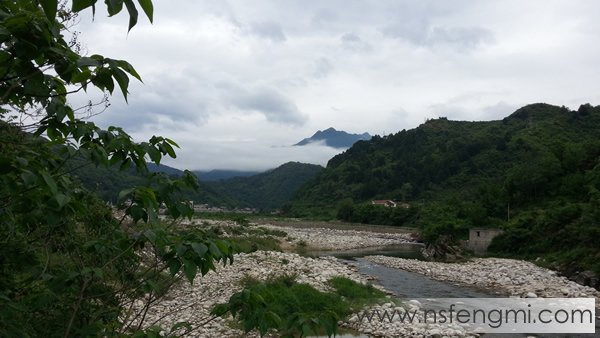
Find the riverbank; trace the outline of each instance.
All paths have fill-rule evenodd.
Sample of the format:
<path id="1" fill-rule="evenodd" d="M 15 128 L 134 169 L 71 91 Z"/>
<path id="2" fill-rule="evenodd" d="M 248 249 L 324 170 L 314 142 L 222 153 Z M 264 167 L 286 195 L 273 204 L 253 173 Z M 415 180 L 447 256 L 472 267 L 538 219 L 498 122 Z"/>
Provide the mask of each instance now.
<path id="1" fill-rule="evenodd" d="M 259 337 L 258 333 L 253 332 L 246 334 L 237 326 L 231 318 L 223 318 L 211 316 L 210 311 L 215 304 L 227 302 L 234 293 L 241 291 L 243 279 L 250 277 L 262 281 L 274 276 L 295 275 L 297 283 L 306 283 L 321 291 L 331 291 L 326 282 L 333 277 L 341 276 L 363 284 L 369 283 L 367 276 L 362 275 L 354 268 L 345 264 L 333 257 L 311 258 L 292 253 L 285 253 L 269 251 L 259 251 L 249 254 L 235 254 L 234 263 L 225 267 L 219 266 L 216 271 L 212 271 L 202 277 L 198 276 L 192 285 L 183 279 L 174 286 L 165 297 L 156 302 L 148 309 L 143 326 L 159 325 L 164 328 L 169 328 L 179 322 L 188 322 L 191 326 L 192 330 L 186 333 L 185 337 L 211 338 L 216 337 Z M 144 304 L 140 303 L 134 305 L 136 310 L 142 309 Z"/>
<path id="2" fill-rule="evenodd" d="M 436 280 L 454 283 L 496 291 L 506 296 L 525 297 L 599 297 L 600 293 L 593 288 L 575 283 L 563 276 L 559 276 L 557 272 L 537 266 L 530 262 L 519 260 L 495 258 L 474 258 L 469 261 L 460 263 L 447 263 L 424 261 L 383 256 L 366 256 L 366 260 L 389 267 L 404 270 L 421 274 Z"/>
<path id="3" fill-rule="evenodd" d="M 203 277 L 197 277 L 192 285 L 183 279 L 172 288 L 167 295 L 154 303 L 148 309 L 143 327 L 158 325 L 167 329 L 180 322 L 188 322 L 192 329 L 185 333 L 185 337 L 209 338 L 216 337 L 260 337 L 257 332 L 244 333 L 231 317 L 221 318 L 210 315 L 210 310 L 215 304 L 227 302 L 232 295 L 242 290 L 242 281 L 249 277 L 263 281 L 273 276 L 296 274 L 298 283 L 306 283 L 321 291 L 332 291 L 326 282 L 333 277 L 342 276 L 363 284 L 369 283 L 370 277 L 360 274 L 355 267 L 330 256 L 317 258 L 304 257 L 297 254 L 268 251 L 260 251 L 248 254 L 236 254 L 232 265 L 218 268 Z M 374 319 L 370 321 L 353 314 L 347 321 L 340 323 L 341 327 L 362 334 L 356 337 L 425 337 L 430 336 L 477 337 L 458 325 L 446 325 L 418 323 L 409 324 L 398 321 L 388 322 Z M 374 312 L 415 310 L 419 307 L 417 303 L 400 304 L 392 298 L 387 298 L 382 304 L 371 306 L 362 313 L 366 314 Z M 141 302 L 133 306 L 137 311 L 144 308 Z"/>
<path id="4" fill-rule="evenodd" d="M 315 226 L 316 227 L 308 227 L 290 226 L 271 224 L 268 223 L 259 225 L 268 229 L 284 231 L 288 234 L 289 244 L 296 246 L 304 246 L 309 250 L 321 250 L 325 251 L 330 250 L 347 250 L 396 245 L 411 243 L 416 243 L 414 232 L 398 232 L 390 233 L 365 230 L 345 229 L 334 229 Z"/>
<path id="5" fill-rule="evenodd" d="M 219 268 L 203 277 L 197 277 L 193 285 L 183 281 L 175 286 L 165 298 L 156 303 L 149 309 L 145 326 L 155 324 L 167 328 L 178 322 L 189 321 L 194 329 L 185 337 L 259 337 L 256 333 L 244 334 L 231 318 L 213 318 L 209 313 L 214 304 L 227 302 L 230 296 L 242 289 L 242 280 L 247 277 L 264 280 L 271 276 L 295 274 L 299 283 L 306 283 L 322 291 L 329 291 L 327 281 L 335 276 L 342 276 L 361 283 L 367 283 L 374 278 L 361 274 L 353 264 L 330 256 L 311 258 L 288 252 L 260 251 L 249 254 L 237 254 L 233 265 Z M 381 265 L 413 272 L 444 282 L 497 291 L 506 296 L 531 297 L 598 297 L 598 291 L 570 281 L 552 271 L 538 267 L 529 262 L 507 259 L 479 258 L 463 263 L 440 263 L 381 256 L 367 256 L 367 260 Z M 410 233 L 385 233 L 356 230 L 331 229 L 319 227 L 297 227 L 272 224 L 247 224 L 243 226 L 227 221 L 202 221 L 202 224 L 191 222 L 191 226 L 219 227 L 224 237 L 241 232 L 240 226 L 246 230 L 242 235 L 259 233 L 270 234 L 284 232 L 277 237 L 282 243 L 283 248 L 293 250 L 299 247 L 334 251 L 371 248 L 399 244 L 414 243 L 414 235 Z M 428 337 L 475 337 L 479 335 L 459 325 L 442 325 L 430 323 L 405 323 L 398 320 L 367 320 L 355 314 L 339 325 L 361 333 L 361 337 Z M 372 306 L 363 313 L 403 311 L 417 309 L 417 303 L 402 304 L 390 297 L 381 304 Z"/>

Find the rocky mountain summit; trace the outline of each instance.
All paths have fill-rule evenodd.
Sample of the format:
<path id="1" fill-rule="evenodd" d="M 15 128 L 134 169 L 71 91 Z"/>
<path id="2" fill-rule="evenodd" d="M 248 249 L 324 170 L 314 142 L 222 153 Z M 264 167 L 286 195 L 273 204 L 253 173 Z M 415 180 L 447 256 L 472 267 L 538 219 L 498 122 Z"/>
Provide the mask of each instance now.
<path id="1" fill-rule="evenodd" d="M 321 130 L 317 131 L 314 135 L 309 138 L 306 138 L 293 145 L 296 146 L 302 146 L 307 145 L 312 143 L 323 142 L 327 146 L 335 148 L 348 148 L 358 141 L 363 140 L 370 140 L 371 136 L 369 133 L 355 134 L 348 133 L 344 131 L 339 131 L 333 128 L 329 128 L 322 131 Z"/>

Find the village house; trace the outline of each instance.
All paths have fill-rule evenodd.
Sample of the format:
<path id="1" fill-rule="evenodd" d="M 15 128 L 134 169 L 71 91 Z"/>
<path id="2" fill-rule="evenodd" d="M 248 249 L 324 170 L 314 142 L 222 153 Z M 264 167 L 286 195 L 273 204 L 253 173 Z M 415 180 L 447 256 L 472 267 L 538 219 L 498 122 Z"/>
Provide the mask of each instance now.
<path id="1" fill-rule="evenodd" d="M 503 232 L 503 230 L 495 228 L 473 228 L 469 230 L 469 240 L 465 243 L 466 248 L 473 251 L 477 255 L 485 254 L 489 246 L 494 238 Z"/>
<path id="2" fill-rule="evenodd" d="M 373 205 L 377 205 L 387 207 L 394 208 L 399 207 L 408 209 L 411 206 L 407 203 L 401 202 L 396 202 L 392 200 L 372 200 L 371 204 Z"/>
<path id="3" fill-rule="evenodd" d="M 370 203 L 372 203 L 372 205 L 376 205 L 388 207 L 395 208 L 397 205 L 397 203 L 391 200 L 374 200 Z"/>

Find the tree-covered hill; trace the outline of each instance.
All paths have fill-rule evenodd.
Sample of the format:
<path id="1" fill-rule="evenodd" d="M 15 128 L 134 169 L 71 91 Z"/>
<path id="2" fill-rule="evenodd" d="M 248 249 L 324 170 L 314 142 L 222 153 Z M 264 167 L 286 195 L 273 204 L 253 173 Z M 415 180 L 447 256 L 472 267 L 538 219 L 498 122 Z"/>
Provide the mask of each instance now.
<path id="1" fill-rule="evenodd" d="M 208 182 L 198 181 L 199 187 L 197 191 L 190 190 L 184 193 L 184 198 L 199 203 L 208 204 L 212 206 L 233 208 L 246 207 L 270 210 L 279 208 L 290 200 L 294 193 L 305 183 L 316 175 L 323 167 L 316 165 L 293 162 L 289 162 L 277 168 L 258 174 L 246 177 L 235 177 L 223 180 Z M 75 175 L 87 189 L 93 192 L 106 201 L 115 202 L 120 191 L 134 184 L 145 184 L 145 178 L 132 170 L 119 170 L 119 168 L 106 168 L 93 166 L 78 160 L 72 160 L 70 165 Z M 178 176 L 179 170 L 163 165 L 149 166 L 149 170 L 155 172 L 163 172 L 169 175 Z"/>
<path id="2" fill-rule="evenodd" d="M 147 184 L 147 179 L 134 170 L 121 170 L 117 167 L 108 168 L 95 166 L 81 160 L 76 159 L 71 161 L 69 165 L 73 168 L 73 173 L 86 189 L 94 193 L 106 202 L 116 203 L 119 192 L 133 185 L 138 185 Z M 184 199 L 200 203 L 204 203 L 215 206 L 235 207 L 240 203 L 218 193 L 211 187 L 202 182 L 198 182 L 199 188 L 195 191 L 190 189 L 182 193 Z M 182 175 L 183 171 L 163 165 L 149 165 L 148 165 L 150 172 L 163 172 L 173 177 L 178 177 Z"/>
<path id="3" fill-rule="evenodd" d="M 414 129 L 357 143 L 345 152 L 332 158 L 324 170 L 299 190 L 291 205 L 291 214 L 295 216 L 319 215 L 323 217 L 337 217 L 351 221 L 420 226 L 427 240 L 435 240 L 439 234 L 450 234 L 455 238 L 464 238 L 471 227 L 504 227 L 507 231 L 491 248 L 501 253 L 516 253 L 523 256 L 557 255 L 556 260 L 577 258 L 583 267 L 593 266 L 600 256 L 596 241 L 600 234 L 600 106 L 583 105 L 576 111 L 546 104 L 532 104 L 522 108 L 500 121 L 475 122 L 451 121 L 445 118 L 433 119 Z M 394 210 L 366 205 L 373 199 L 392 199 L 409 203 L 410 209 Z"/>
<path id="4" fill-rule="evenodd" d="M 320 172 L 323 168 L 317 165 L 294 162 L 288 162 L 274 169 L 255 175 L 247 177 L 236 177 L 215 182 L 204 182 L 209 187 L 219 194 L 230 199 L 238 201 L 240 206 L 245 207 L 251 207 L 261 209 L 277 209 L 290 200 L 293 195 L 301 186 Z"/>

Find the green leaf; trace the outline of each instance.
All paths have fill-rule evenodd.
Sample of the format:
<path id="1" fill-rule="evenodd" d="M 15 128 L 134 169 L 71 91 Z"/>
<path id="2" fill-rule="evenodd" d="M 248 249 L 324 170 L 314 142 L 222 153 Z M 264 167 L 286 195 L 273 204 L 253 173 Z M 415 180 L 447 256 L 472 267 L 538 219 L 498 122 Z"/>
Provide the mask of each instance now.
<path id="1" fill-rule="evenodd" d="M 133 218 L 134 222 L 136 222 L 142 219 L 147 219 L 147 214 L 143 208 L 138 205 L 133 205 L 127 209 L 126 212 Z"/>
<path id="2" fill-rule="evenodd" d="M 178 256 L 182 257 L 185 253 L 187 251 L 187 247 L 183 244 L 182 243 L 178 243 L 175 247 L 176 251 Z"/>
<path id="3" fill-rule="evenodd" d="M 191 261 L 187 260 L 184 260 L 184 272 L 186 276 L 190 283 L 193 283 L 193 281 L 197 273 L 197 267 L 195 263 Z"/>
<path id="4" fill-rule="evenodd" d="M 124 159 L 124 154 L 121 152 L 115 152 L 110 159 L 110 165 L 112 166 L 118 163 L 122 163 L 122 162 Z"/>
<path id="5" fill-rule="evenodd" d="M 114 89 L 114 82 L 112 78 L 111 74 L 109 70 L 105 68 L 102 68 L 97 71 L 96 76 L 92 78 L 92 83 L 101 89 L 105 89 L 108 90 L 112 95 L 112 93 Z"/>
<path id="6" fill-rule="evenodd" d="M 223 255 L 227 255 L 230 251 L 230 249 L 229 245 L 225 242 L 220 240 L 216 240 L 215 242 L 219 250 Z"/>
<path id="7" fill-rule="evenodd" d="M 19 165 L 23 166 L 27 166 L 29 165 L 29 161 L 25 158 L 17 156 L 15 159 L 15 160 Z"/>
<path id="8" fill-rule="evenodd" d="M 56 14 L 57 10 L 58 2 L 57 0 L 40 0 L 40 3 L 43 9 L 45 14 L 49 20 L 54 21 Z"/>
<path id="9" fill-rule="evenodd" d="M 215 258 L 220 259 L 222 256 L 222 254 L 218 247 L 216 246 L 214 242 L 212 242 L 211 244 L 210 242 L 209 249 L 210 252 Z"/>
<path id="10" fill-rule="evenodd" d="M 118 196 L 118 200 L 119 202 L 123 202 L 125 198 L 129 196 L 135 189 L 136 188 L 131 188 L 129 189 L 125 189 L 119 192 Z"/>
<path id="11" fill-rule="evenodd" d="M 41 171 L 41 175 L 44 180 L 49 188 L 53 195 L 57 195 L 57 191 L 58 189 L 55 180 L 51 177 L 47 171 Z"/>
<path id="12" fill-rule="evenodd" d="M 97 0 L 73 0 L 72 7 L 72 11 L 77 12 L 78 12 L 89 7 L 94 6 Z"/>
<path id="13" fill-rule="evenodd" d="M 160 164 L 161 156 L 161 154 L 154 146 L 150 145 L 147 148 L 148 156 L 149 154 L 151 161 L 157 164 Z"/>
<path id="14" fill-rule="evenodd" d="M 107 4 L 107 9 L 110 17 L 118 13 L 122 10 L 123 4 L 123 0 L 105 0 L 106 6 Z"/>
<path id="15" fill-rule="evenodd" d="M 165 142 L 164 141 L 161 145 L 163 148 L 171 158 L 176 158 L 176 154 L 174 150 L 169 143 Z"/>
<path id="16" fill-rule="evenodd" d="M 26 170 L 21 174 L 21 179 L 22 179 L 26 186 L 31 186 L 35 184 L 37 179 L 37 176 L 30 171 Z"/>
<path id="17" fill-rule="evenodd" d="M 128 73 L 133 76 L 140 81 L 143 82 L 140 76 L 131 64 L 126 61 L 122 60 L 117 60 L 117 65 L 122 69 Z"/>
<path id="18" fill-rule="evenodd" d="M 138 12 L 132 0 L 124 0 L 125 5 L 129 13 L 130 18 L 129 20 L 129 24 L 128 31 L 129 31 L 137 24 L 138 18 Z"/>
<path id="19" fill-rule="evenodd" d="M 197 243 L 195 242 L 191 244 L 191 245 L 193 249 L 198 255 L 198 256 L 202 257 L 207 253 L 208 249 L 209 248 L 205 245 L 201 243 Z"/>
<path id="20" fill-rule="evenodd" d="M 115 69 L 112 69 L 114 79 L 116 80 L 122 92 L 126 102 L 127 102 L 128 87 L 129 83 L 129 78 L 125 72 L 118 68 L 113 68 Z"/>
<path id="21" fill-rule="evenodd" d="M 178 144 L 174 141 L 168 138 L 164 138 L 166 139 L 164 140 L 173 146 L 174 146 L 178 148 L 180 148 Z"/>
<path id="22" fill-rule="evenodd" d="M 98 67 L 102 65 L 102 63 L 98 60 L 96 58 L 88 57 L 82 57 L 77 60 L 77 66 L 80 67 Z"/>
<path id="23" fill-rule="evenodd" d="M 66 204 L 70 202 L 70 197 L 59 193 L 54 196 L 59 206 L 59 209 L 62 209 Z"/>
<path id="24" fill-rule="evenodd" d="M 175 259 L 171 259 L 168 263 L 169 270 L 172 276 L 176 275 L 179 271 L 182 265 L 180 261 L 179 260 L 174 258 Z"/>
<path id="25" fill-rule="evenodd" d="M 151 0 L 138 0 L 139 3 L 146 15 L 151 23 L 153 23 L 153 5 Z"/>
<path id="26" fill-rule="evenodd" d="M 122 171 L 130 168 L 132 162 L 130 158 L 125 158 L 121 164 L 119 168 L 120 171 Z"/>
<path id="27" fill-rule="evenodd" d="M 156 234 L 151 230 L 148 230 L 144 231 L 144 236 L 152 243 L 154 243 L 156 239 Z"/>

